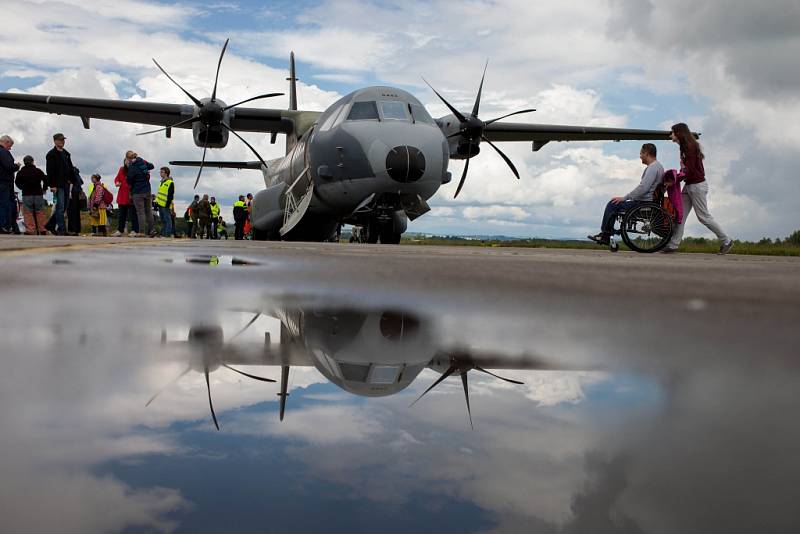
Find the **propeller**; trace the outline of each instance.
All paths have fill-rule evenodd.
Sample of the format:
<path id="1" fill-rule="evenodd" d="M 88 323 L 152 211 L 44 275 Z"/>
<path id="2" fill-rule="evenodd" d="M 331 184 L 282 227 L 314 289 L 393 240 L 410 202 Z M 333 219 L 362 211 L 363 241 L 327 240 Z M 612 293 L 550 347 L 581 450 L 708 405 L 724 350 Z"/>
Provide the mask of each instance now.
<path id="1" fill-rule="evenodd" d="M 269 93 L 258 95 L 224 107 L 218 103 L 217 98 L 218 81 L 222 62 L 228 46 L 230 39 L 226 39 L 219 58 L 215 76 L 214 84 L 210 100 L 204 103 L 189 92 L 174 79 L 167 72 L 154 58 L 153 61 L 157 68 L 195 104 L 195 113 L 189 117 L 166 127 L 137 134 L 138 135 L 147 135 L 194 123 L 199 122 L 208 129 L 216 127 L 220 127 L 231 133 L 245 144 L 264 166 L 267 164 L 255 148 L 224 122 L 225 112 L 245 103 L 257 100 L 281 96 L 285 93 Z M 208 148 L 208 141 L 206 137 L 203 148 L 203 155 L 194 186 L 195 190 L 199 182 L 204 166 L 206 153 Z"/>
<path id="2" fill-rule="evenodd" d="M 471 409 L 469 396 L 468 377 L 468 372 L 473 369 L 510 383 L 521 385 L 525 383 L 520 381 L 502 377 L 486 370 L 479 366 L 472 364 L 463 364 L 453 360 L 447 370 L 412 403 L 410 407 L 417 403 L 423 397 L 452 374 L 457 373 L 460 375 L 463 389 L 471 428 L 474 429 L 471 413 Z"/>
<path id="3" fill-rule="evenodd" d="M 447 136 L 448 139 L 459 137 L 459 145 L 467 147 L 465 166 L 454 197 L 457 197 L 464 185 L 468 172 L 470 159 L 479 153 L 479 145 L 482 140 L 488 143 L 502 158 L 517 178 L 521 178 L 518 171 L 508 156 L 502 151 L 483 134 L 486 126 L 503 119 L 515 115 L 533 112 L 536 109 L 526 109 L 517 111 L 486 121 L 481 120 L 478 116 L 482 94 L 482 90 L 488 65 L 488 60 L 483 72 L 474 106 L 471 113 L 465 116 L 453 106 L 423 77 L 423 80 L 459 121 L 459 130 Z"/>

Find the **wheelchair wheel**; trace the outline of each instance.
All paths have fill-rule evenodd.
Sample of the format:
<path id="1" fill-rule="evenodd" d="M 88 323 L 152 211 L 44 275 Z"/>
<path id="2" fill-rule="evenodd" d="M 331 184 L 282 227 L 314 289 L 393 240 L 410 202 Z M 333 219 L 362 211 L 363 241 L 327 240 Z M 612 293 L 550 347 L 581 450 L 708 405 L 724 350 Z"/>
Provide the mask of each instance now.
<path id="1" fill-rule="evenodd" d="M 635 207 L 626 213 L 623 219 L 620 231 L 624 243 L 632 250 L 643 253 L 651 253 L 659 251 L 666 246 L 673 234 L 673 221 L 669 214 L 660 206 L 654 203 L 646 203 Z"/>

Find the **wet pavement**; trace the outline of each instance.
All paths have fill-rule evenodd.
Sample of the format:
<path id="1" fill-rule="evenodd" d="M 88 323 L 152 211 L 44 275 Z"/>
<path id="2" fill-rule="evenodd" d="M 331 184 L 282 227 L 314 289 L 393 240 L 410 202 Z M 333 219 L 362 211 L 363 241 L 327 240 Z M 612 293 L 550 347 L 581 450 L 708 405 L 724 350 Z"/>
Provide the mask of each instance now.
<path id="1" fill-rule="evenodd" d="M 800 485 L 800 390 L 800 262 L 792 258 L 689 255 L 654 256 L 586 251 L 112 239 L 0 238 L 2 318 L 0 325 L 0 522 L 0 531 L 354 532 L 796 532 L 800 515 L 794 506 Z"/>

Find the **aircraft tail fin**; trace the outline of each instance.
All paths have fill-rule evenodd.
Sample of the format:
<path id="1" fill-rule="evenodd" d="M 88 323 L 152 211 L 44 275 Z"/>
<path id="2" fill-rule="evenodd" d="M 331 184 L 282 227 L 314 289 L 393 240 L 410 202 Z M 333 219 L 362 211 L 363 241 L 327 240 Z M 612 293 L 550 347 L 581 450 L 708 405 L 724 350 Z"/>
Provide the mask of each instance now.
<path id="1" fill-rule="evenodd" d="M 297 85 L 296 83 L 298 80 L 296 76 L 295 57 L 293 50 L 290 54 L 290 76 L 285 80 L 289 81 L 289 110 L 298 110 L 297 97 Z M 286 153 L 288 154 L 295 144 L 296 140 L 293 134 L 287 134 L 286 139 Z"/>

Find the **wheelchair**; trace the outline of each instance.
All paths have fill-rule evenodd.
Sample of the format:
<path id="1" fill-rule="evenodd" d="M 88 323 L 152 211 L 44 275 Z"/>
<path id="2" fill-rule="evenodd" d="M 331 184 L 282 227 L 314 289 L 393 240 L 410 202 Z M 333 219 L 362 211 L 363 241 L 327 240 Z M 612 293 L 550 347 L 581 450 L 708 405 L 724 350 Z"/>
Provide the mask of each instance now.
<path id="1" fill-rule="evenodd" d="M 614 236 L 619 235 L 624 243 L 632 250 L 641 253 L 653 253 L 662 250 L 670 241 L 677 225 L 677 216 L 666 194 L 666 187 L 661 183 L 655 190 L 652 202 L 640 202 L 628 210 L 620 211 L 617 215 L 617 222 L 619 227 L 610 238 L 609 249 L 613 252 L 619 251 L 619 245 Z"/>

